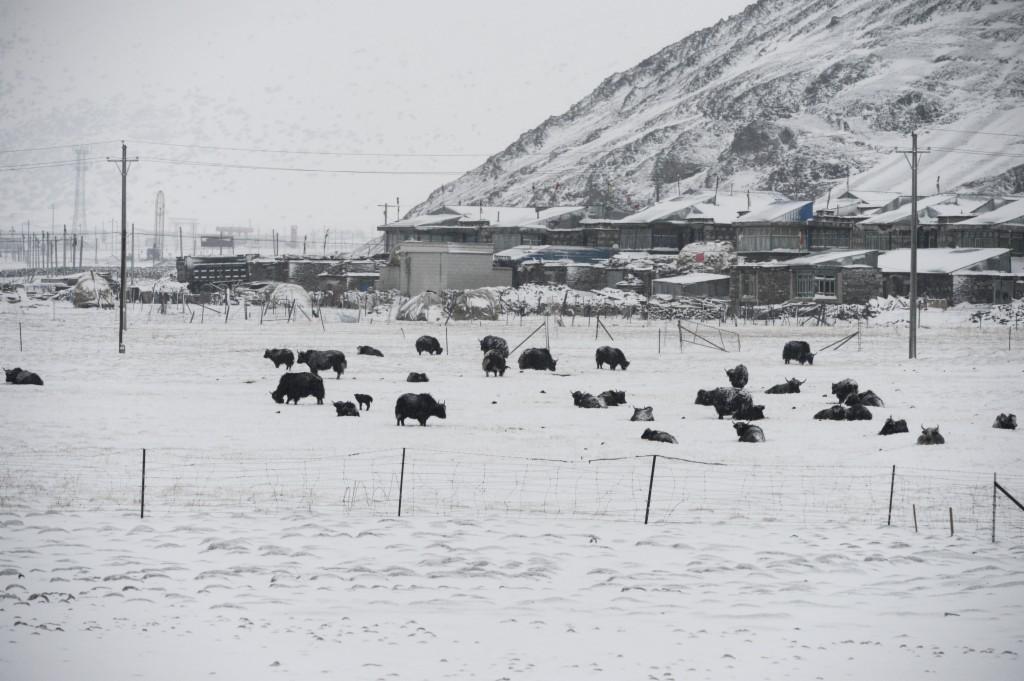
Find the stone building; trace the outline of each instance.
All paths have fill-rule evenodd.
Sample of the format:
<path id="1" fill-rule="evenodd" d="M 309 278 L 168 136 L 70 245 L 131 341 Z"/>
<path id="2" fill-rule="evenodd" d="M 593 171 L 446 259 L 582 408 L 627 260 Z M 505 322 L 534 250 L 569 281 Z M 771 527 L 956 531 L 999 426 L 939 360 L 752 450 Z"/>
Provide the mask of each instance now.
<path id="1" fill-rule="evenodd" d="M 877 265 L 878 253 L 872 250 L 836 250 L 786 260 L 761 263 L 745 263 L 732 269 L 730 285 L 730 296 L 734 302 L 745 304 L 779 304 L 790 301 L 811 301 L 844 304 L 862 304 L 882 293 L 882 275 Z"/>
<path id="2" fill-rule="evenodd" d="M 918 292 L 921 297 L 943 300 L 954 305 L 962 302 L 979 303 L 1005 303 L 1014 296 L 1017 277 L 1011 271 L 1010 249 L 1004 248 L 931 248 L 918 250 L 917 272 Z M 898 249 L 882 253 L 878 258 L 878 265 L 884 277 L 883 295 L 909 296 L 910 264 L 910 249 Z"/>

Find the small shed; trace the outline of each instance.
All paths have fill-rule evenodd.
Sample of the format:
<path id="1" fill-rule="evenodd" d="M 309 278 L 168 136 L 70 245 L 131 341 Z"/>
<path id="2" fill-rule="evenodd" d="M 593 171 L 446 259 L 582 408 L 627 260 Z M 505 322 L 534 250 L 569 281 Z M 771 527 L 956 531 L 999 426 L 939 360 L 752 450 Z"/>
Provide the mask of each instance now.
<path id="1" fill-rule="evenodd" d="M 730 277 L 727 275 L 711 273 L 691 273 L 675 276 L 653 279 L 653 295 L 663 294 L 678 297 L 709 297 L 728 298 L 730 288 Z"/>
<path id="2" fill-rule="evenodd" d="M 1011 274 L 1010 248 L 927 248 L 917 250 L 917 270 L 918 292 L 920 296 L 935 299 L 943 299 L 954 305 L 962 302 L 977 303 L 1003 303 L 1013 296 L 1016 277 Z M 910 249 L 898 249 L 880 254 L 878 262 L 884 278 L 884 295 L 909 296 L 910 266 Z"/>

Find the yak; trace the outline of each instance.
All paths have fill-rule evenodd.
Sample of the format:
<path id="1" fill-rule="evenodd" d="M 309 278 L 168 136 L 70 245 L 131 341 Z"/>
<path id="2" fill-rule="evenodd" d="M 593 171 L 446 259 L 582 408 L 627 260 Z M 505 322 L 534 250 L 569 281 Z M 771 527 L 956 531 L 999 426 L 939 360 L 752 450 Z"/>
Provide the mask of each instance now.
<path id="1" fill-rule="evenodd" d="M 362 355 L 375 356 L 379 357 L 383 357 L 383 353 L 379 350 L 370 346 L 362 346 L 357 346 L 357 354 Z"/>
<path id="2" fill-rule="evenodd" d="M 482 362 L 482 367 L 485 372 L 485 376 L 489 376 L 492 372 L 496 377 L 503 376 L 507 368 L 506 360 L 507 352 L 506 348 L 506 354 L 502 354 L 501 350 L 497 349 L 492 349 L 485 352 Z"/>
<path id="3" fill-rule="evenodd" d="M 699 390 L 694 404 L 705 406 L 714 406 L 720 420 L 725 415 L 731 415 L 743 409 L 749 408 L 752 404 L 752 399 L 749 393 L 741 389 L 720 387 L 712 390 Z"/>
<path id="4" fill-rule="evenodd" d="M 595 360 L 598 369 L 602 369 L 604 364 L 608 364 L 613 371 L 618 367 L 625 371 L 630 364 L 623 353 L 619 348 L 608 346 L 600 346 L 595 353 Z"/>
<path id="5" fill-rule="evenodd" d="M 863 392 L 849 394 L 846 398 L 844 403 L 848 406 L 859 405 L 878 407 L 883 407 L 884 403 L 872 390 L 867 390 Z"/>
<path id="6" fill-rule="evenodd" d="M 895 420 L 890 416 L 883 425 L 882 429 L 879 431 L 879 435 L 889 435 L 899 433 L 908 433 L 909 431 L 905 419 Z"/>
<path id="7" fill-rule="evenodd" d="M 655 430 L 648 428 L 641 434 L 641 439 L 659 442 L 677 444 L 676 438 L 667 432 Z"/>
<path id="8" fill-rule="evenodd" d="M 739 364 L 732 369 L 726 369 L 725 371 L 732 387 L 740 389 L 745 387 L 749 379 L 749 374 L 747 369 L 744 364 Z"/>
<path id="9" fill-rule="evenodd" d="M 277 404 L 292 402 L 297 405 L 299 399 L 312 396 L 317 399 L 317 404 L 323 404 L 325 393 L 323 379 L 314 373 L 306 372 L 299 372 L 295 373 L 286 373 L 281 376 L 276 390 L 271 393 L 272 398 Z"/>
<path id="10" fill-rule="evenodd" d="M 856 404 L 845 408 L 845 419 L 849 421 L 858 420 L 872 420 L 873 416 L 870 410 L 865 406 L 861 404 Z"/>
<path id="11" fill-rule="evenodd" d="M 733 418 L 735 420 L 760 420 L 764 418 L 764 405 L 755 405 L 751 404 L 744 407 L 734 413 Z"/>
<path id="12" fill-rule="evenodd" d="M 415 343 L 415 348 L 418 354 L 425 352 L 432 355 L 438 355 L 442 354 L 443 350 L 437 338 L 427 335 L 423 335 L 418 338 Z"/>
<path id="13" fill-rule="evenodd" d="M 820 420 L 846 420 L 846 409 L 841 405 L 834 405 L 816 413 L 813 419 Z"/>
<path id="14" fill-rule="evenodd" d="M 556 371 L 557 360 L 553 359 L 549 351 L 544 348 L 530 348 L 523 351 L 518 360 L 518 365 L 521 370 L 529 369 L 534 370 L 545 370 Z"/>
<path id="15" fill-rule="evenodd" d="M 295 361 L 295 357 L 292 351 L 288 349 L 271 348 L 265 350 L 264 357 L 270 359 L 273 363 L 275 368 L 279 368 L 282 364 L 286 366 L 286 369 L 290 371 Z"/>
<path id="16" fill-rule="evenodd" d="M 759 426 L 743 422 L 733 423 L 733 426 L 738 436 L 739 442 L 765 442 L 765 437 L 763 431 Z"/>
<path id="17" fill-rule="evenodd" d="M 625 391 L 607 390 L 596 396 L 603 401 L 607 406 L 612 407 L 622 405 L 626 403 Z"/>
<path id="18" fill-rule="evenodd" d="M 353 394 L 358 404 L 360 411 L 365 404 L 367 412 L 371 406 L 373 401 L 373 397 L 367 394 Z"/>
<path id="19" fill-rule="evenodd" d="M 921 426 L 922 431 L 917 440 L 917 444 L 922 445 L 930 445 L 945 444 L 945 440 L 939 431 L 939 426 L 928 428 Z"/>
<path id="20" fill-rule="evenodd" d="M 1008 414 L 1000 413 L 996 418 L 993 424 L 992 428 L 1016 430 L 1017 426 L 1016 416 L 1012 413 Z"/>
<path id="21" fill-rule="evenodd" d="M 19 368 L 15 368 L 10 370 L 4 369 L 6 377 L 6 382 L 18 385 L 35 385 L 44 386 L 43 380 L 38 374 Z"/>
<path id="22" fill-rule="evenodd" d="M 429 380 L 425 373 L 415 372 L 410 372 L 407 377 L 407 382 L 428 382 Z"/>
<path id="23" fill-rule="evenodd" d="M 800 386 L 807 381 L 801 381 L 795 378 L 791 378 L 784 383 L 775 385 L 765 391 L 768 394 L 787 394 L 800 393 Z"/>
<path id="24" fill-rule="evenodd" d="M 811 353 L 809 344 L 804 341 L 789 341 L 784 345 L 783 358 L 786 364 L 789 364 L 791 360 L 796 360 L 802 365 L 805 363 L 813 365 L 815 353 Z"/>
<path id="25" fill-rule="evenodd" d="M 479 341 L 481 351 L 485 353 L 494 350 L 501 354 L 502 358 L 507 358 L 509 354 L 509 351 L 507 343 L 503 338 L 497 336 L 489 335 Z"/>
<path id="26" fill-rule="evenodd" d="M 318 375 L 319 370 L 332 370 L 336 372 L 336 378 L 340 379 L 347 366 L 347 362 L 343 352 L 335 350 L 327 350 L 323 351 L 313 350 L 299 351 L 297 362 L 306 364 L 314 375 Z"/>
<path id="27" fill-rule="evenodd" d="M 349 401 L 337 401 L 332 403 L 336 410 L 338 416 L 352 416 L 359 417 L 360 413 L 355 404 Z"/>
<path id="28" fill-rule="evenodd" d="M 571 393 L 575 407 L 590 409 L 593 408 L 607 408 L 605 402 L 599 398 L 589 393 L 578 391 L 574 391 Z"/>
<path id="29" fill-rule="evenodd" d="M 634 407 L 634 412 L 629 421 L 654 421 L 653 412 L 653 408 L 649 406 L 647 407 Z"/>
<path id="30" fill-rule="evenodd" d="M 396 425 L 404 427 L 406 418 L 411 418 L 419 422 L 421 426 L 425 426 L 428 418 L 432 416 L 442 419 L 446 419 L 446 407 L 444 402 L 439 403 L 429 394 L 423 393 L 419 394 L 405 393 L 397 399 L 395 407 Z"/>
<path id="31" fill-rule="evenodd" d="M 836 396 L 839 403 L 842 405 L 849 395 L 858 393 L 858 383 L 853 379 L 847 378 L 831 384 L 831 393 Z"/>

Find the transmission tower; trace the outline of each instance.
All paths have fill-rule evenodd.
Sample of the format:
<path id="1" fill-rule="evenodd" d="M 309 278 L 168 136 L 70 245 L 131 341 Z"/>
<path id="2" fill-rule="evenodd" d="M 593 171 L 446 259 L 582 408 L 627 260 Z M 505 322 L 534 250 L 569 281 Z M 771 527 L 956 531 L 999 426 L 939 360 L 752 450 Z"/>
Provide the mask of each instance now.
<path id="1" fill-rule="evenodd" d="M 153 260 L 163 259 L 164 255 L 165 219 L 165 207 L 164 194 L 161 189 L 156 195 L 153 252 Z"/>
<path id="2" fill-rule="evenodd" d="M 86 156 L 88 151 L 86 147 L 75 147 L 76 161 L 76 173 L 75 192 L 74 211 L 72 225 L 72 230 L 77 233 L 84 233 L 87 227 L 86 214 Z"/>

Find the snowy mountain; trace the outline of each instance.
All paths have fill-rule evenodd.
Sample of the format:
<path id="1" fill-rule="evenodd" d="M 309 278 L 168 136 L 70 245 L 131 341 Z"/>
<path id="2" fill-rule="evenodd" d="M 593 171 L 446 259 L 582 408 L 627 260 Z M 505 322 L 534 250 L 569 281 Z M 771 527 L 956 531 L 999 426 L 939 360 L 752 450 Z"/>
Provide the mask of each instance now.
<path id="1" fill-rule="evenodd" d="M 851 186 L 878 191 L 909 191 L 910 177 L 905 159 L 894 149 L 910 147 L 910 131 L 920 132 L 920 145 L 931 149 L 921 162 L 921 191 L 961 189 L 1007 192 L 1024 192 L 1024 2 L 1001 0 L 761 0 L 739 13 L 661 50 L 629 70 L 611 76 L 562 115 L 551 117 L 457 180 L 435 190 L 413 214 L 445 204 L 539 205 L 600 204 L 629 208 L 679 190 L 714 186 L 774 190 L 809 199 L 850 176 Z"/>

